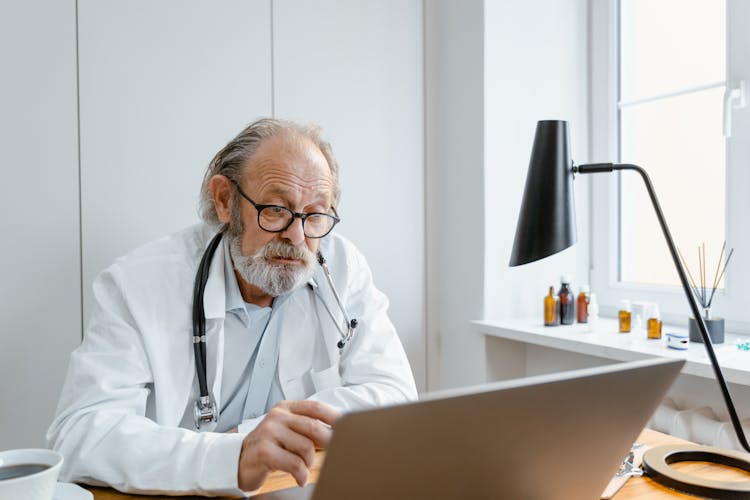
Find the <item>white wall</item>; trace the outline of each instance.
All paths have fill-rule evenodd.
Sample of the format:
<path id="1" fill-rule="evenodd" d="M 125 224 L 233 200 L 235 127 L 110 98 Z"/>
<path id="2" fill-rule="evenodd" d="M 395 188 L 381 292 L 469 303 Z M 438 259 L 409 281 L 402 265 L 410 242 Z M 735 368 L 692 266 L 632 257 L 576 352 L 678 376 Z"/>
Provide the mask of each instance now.
<path id="1" fill-rule="evenodd" d="M 575 180 L 579 242 L 574 247 L 546 260 L 512 269 L 508 266 L 536 122 L 542 119 L 562 119 L 570 121 L 571 149 L 577 163 L 587 161 L 588 140 L 587 59 L 587 1 L 536 0 L 525 2 L 480 1 L 454 2 L 447 0 L 426 2 L 426 139 L 428 239 L 428 343 L 430 388 L 483 382 L 485 375 L 485 341 L 468 327 L 469 320 L 485 318 L 541 317 L 541 304 L 549 285 L 559 286 L 560 273 L 571 273 L 576 285 L 588 278 L 588 188 L 586 179 Z"/>
<path id="2" fill-rule="evenodd" d="M 727 276 L 727 285 L 726 306 L 728 311 L 743 311 L 737 314 L 745 325 L 737 325 L 746 332 L 750 331 L 750 309 L 748 309 L 748 295 L 747 278 L 750 274 L 750 258 L 748 258 L 750 241 L 747 218 L 750 213 L 750 197 L 736 189 L 727 189 L 727 248 L 738 248 L 737 254 L 732 261 L 734 281 Z M 746 102 L 750 100 L 750 36 L 747 28 L 750 21 L 750 2 L 739 0 L 730 0 L 727 6 L 731 15 L 728 19 L 728 37 L 727 74 L 733 89 L 739 85 L 739 80 L 744 80 Z M 727 166 L 732 169 L 728 174 L 734 184 L 745 186 L 750 186 L 750 102 L 746 107 L 732 110 L 732 136 L 726 140 Z M 730 331 L 732 326 L 728 324 Z"/>
<path id="3" fill-rule="evenodd" d="M 425 1 L 425 138 L 427 206 L 427 233 L 428 347 L 429 389 L 464 385 L 483 380 L 483 340 L 469 329 L 469 320 L 483 317 L 484 247 L 484 217 L 483 165 L 484 159 L 483 2 L 479 0 L 457 2 L 450 0 Z"/>
<path id="4" fill-rule="evenodd" d="M 541 322 L 543 298 L 551 284 L 559 290 L 561 273 L 571 274 L 574 288 L 588 281 L 589 243 L 588 178 L 578 175 L 574 182 L 578 232 L 578 243 L 565 251 L 537 262 L 514 268 L 508 267 L 537 120 L 559 119 L 568 121 L 572 156 L 576 163 L 588 162 L 588 12 L 586 0 L 532 0 L 524 2 L 485 2 L 485 212 L 487 216 L 485 231 L 485 319 L 538 318 Z"/>
<path id="5" fill-rule="evenodd" d="M 0 169 L 2 173 L 2 195 L 0 199 L 0 232 L 3 236 L 0 255 L 4 270 L 0 291 L 0 394 L 3 398 L 0 413 L 0 449 L 24 446 L 43 446 L 45 430 L 53 416 L 67 363 L 67 354 L 80 340 L 80 269 L 76 84 L 76 45 L 74 0 L 29 2 L 4 2 L 0 8 Z"/>

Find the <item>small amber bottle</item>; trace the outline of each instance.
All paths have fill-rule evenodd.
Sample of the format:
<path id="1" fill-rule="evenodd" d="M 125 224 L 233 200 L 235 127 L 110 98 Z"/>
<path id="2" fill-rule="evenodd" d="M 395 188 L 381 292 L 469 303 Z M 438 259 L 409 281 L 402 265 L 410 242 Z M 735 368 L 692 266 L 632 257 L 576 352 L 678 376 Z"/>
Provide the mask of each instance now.
<path id="1" fill-rule="evenodd" d="M 660 315 L 658 305 L 654 304 L 649 308 L 647 326 L 647 339 L 662 339 L 662 322 L 660 319 Z"/>
<path id="2" fill-rule="evenodd" d="M 554 287 L 550 285 L 548 295 L 544 299 L 544 326 L 553 326 L 557 325 L 557 303 L 556 299 L 554 295 Z"/>
<path id="3" fill-rule="evenodd" d="M 631 305 L 629 300 L 622 300 L 621 303 L 619 313 L 619 333 L 629 333 L 631 330 Z"/>
<path id="4" fill-rule="evenodd" d="M 589 314 L 589 289 L 588 285 L 582 285 L 579 294 L 577 298 L 577 323 L 587 323 Z"/>

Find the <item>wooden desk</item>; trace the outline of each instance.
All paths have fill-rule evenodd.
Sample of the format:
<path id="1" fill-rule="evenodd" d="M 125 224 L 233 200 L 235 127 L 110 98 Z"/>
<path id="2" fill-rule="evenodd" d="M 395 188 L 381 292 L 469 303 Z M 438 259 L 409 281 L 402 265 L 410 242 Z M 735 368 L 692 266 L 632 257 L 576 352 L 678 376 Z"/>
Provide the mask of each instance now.
<path id="1" fill-rule="evenodd" d="M 108 488 L 88 487 L 90 486 L 83 486 L 94 494 L 94 500 L 205 500 L 207 497 L 189 496 L 183 496 L 179 497 L 171 496 L 144 496 L 127 494 Z M 281 472 L 272 472 L 261 488 L 260 493 L 268 492 L 296 486 L 296 482 L 291 475 Z M 310 477 L 311 482 L 316 482 L 324 457 L 324 452 L 318 450 Z M 231 497 L 212 497 L 219 500 Z"/>
<path id="2" fill-rule="evenodd" d="M 631 499 L 648 500 L 671 499 L 695 499 L 696 497 L 680 493 L 662 486 L 647 477 L 632 477 L 614 497 L 614 500 L 626 500 Z M 736 480 L 748 480 L 750 475 L 737 469 L 706 463 L 695 462 L 689 463 L 674 464 L 675 469 L 709 478 L 729 481 Z M 95 500 L 175 500 L 176 497 L 159 496 L 149 497 L 120 493 L 112 489 L 88 487 L 93 493 Z M 637 442 L 652 446 L 687 443 L 686 441 L 645 428 L 638 438 Z M 273 491 L 294 486 L 296 484 L 289 474 L 276 472 L 272 474 L 263 486 L 261 492 Z M 311 476 L 312 481 L 316 481 L 324 456 L 324 452 L 318 452 Z M 204 497 L 187 496 L 178 498 L 186 500 L 190 499 L 197 500 Z"/>

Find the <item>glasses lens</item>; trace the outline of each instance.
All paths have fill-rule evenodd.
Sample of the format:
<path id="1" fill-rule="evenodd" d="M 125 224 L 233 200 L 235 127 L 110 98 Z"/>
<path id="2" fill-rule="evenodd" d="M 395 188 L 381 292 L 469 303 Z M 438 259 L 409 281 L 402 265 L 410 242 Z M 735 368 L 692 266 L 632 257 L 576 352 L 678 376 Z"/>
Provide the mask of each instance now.
<path id="1" fill-rule="evenodd" d="M 335 219 L 327 214 L 312 214 L 305 219 L 304 230 L 305 235 L 311 238 L 319 238 L 324 236 L 330 232 L 335 223 Z"/>
<path id="2" fill-rule="evenodd" d="M 259 213 L 259 223 L 261 228 L 267 231 L 279 231 L 285 229 L 293 217 L 293 212 L 283 207 L 275 206 L 270 206 L 262 209 Z"/>
<path id="3" fill-rule="evenodd" d="M 262 229 L 272 232 L 279 232 L 285 230 L 291 223 L 295 215 L 292 211 L 284 207 L 278 206 L 266 206 L 259 213 L 259 224 Z M 320 213 L 308 214 L 304 219 L 303 227 L 305 236 L 312 238 L 319 238 L 328 234 L 336 223 L 336 219 L 332 216 Z"/>

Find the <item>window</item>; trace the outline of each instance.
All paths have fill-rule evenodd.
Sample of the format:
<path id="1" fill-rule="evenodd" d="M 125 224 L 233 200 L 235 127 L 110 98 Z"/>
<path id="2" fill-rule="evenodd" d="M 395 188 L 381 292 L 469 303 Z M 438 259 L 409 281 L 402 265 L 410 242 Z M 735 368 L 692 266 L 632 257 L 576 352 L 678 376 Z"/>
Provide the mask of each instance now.
<path id="1" fill-rule="evenodd" d="M 725 234 L 725 147 L 722 132 L 722 110 L 726 70 L 726 19 L 724 2 L 715 0 L 683 1 L 619 0 L 619 54 L 618 83 L 619 161 L 641 165 L 648 169 L 676 242 L 690 264 L 697 264 L 697 244 L 707 243 L 708 263 L 718 260 Z M 619 238 L 620 242 L 619 277 L 622 282 L 680 285 L 670 254 L 661 242 L 661 231 L 640 177 L 622 174 L 619 180 Z"/>
<path id="2" fill-rule="evenodd" d="M 750 177 L 745 173 L 750 157 L 748 106 L 740 107 L 731 90 L 742 86 L 740 75 L 750 75 L 750 29 L 750 3 L 739 0 L 611 0 L 592 4 L 592 161 L 615 161 L 640 165 L 649 173 L 676 243 L 680 248 L 697 283 L 701 280 L 698 271 L 698 246 L 705 242 L 706 258 L 705 282 L 711 287 L 723 242 L 736 250 L 712 308 L 730 320 L 729 329 L 750 332 L 750 287 L 741 279 L 750 275 L 750 225 L 738 222 L 750 208 L 743 199 L 750 190 Z M 659 303 L 667 321 L 685 323 L 689 311 L 653 209 L 641 179 L 629 171 L 592 181 L 592 282 L 606 311 L 612 312 L 621 298 Z"/>

